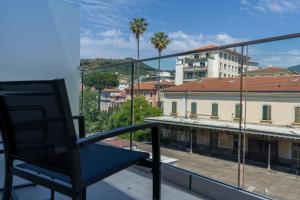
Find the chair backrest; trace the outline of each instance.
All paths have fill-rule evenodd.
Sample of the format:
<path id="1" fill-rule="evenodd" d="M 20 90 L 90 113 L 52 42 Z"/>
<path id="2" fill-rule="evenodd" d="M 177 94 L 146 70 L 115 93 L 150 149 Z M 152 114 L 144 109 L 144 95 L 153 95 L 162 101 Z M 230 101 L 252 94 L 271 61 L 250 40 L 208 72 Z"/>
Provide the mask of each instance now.
<path id="1" fill-rule="evenodd" d="M 68 175 L 70 175 L 70 162 L 71 142 L 76 140 L 76 135 L 68 99 L 64 79 L 45 81 L 20 81 L 0 82 L 0 122 L 2 129 L 2 136 L 5 148 L 5 153 L 14 158 Z"/>

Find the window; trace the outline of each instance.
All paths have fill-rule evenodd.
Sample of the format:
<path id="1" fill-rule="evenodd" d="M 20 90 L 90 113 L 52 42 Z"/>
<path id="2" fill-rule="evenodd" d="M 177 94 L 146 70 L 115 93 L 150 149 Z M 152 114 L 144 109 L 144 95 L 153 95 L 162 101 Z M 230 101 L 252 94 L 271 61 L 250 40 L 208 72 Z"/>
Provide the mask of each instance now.
<path id="1" fill-rule="evenodd" d="M 217 147 L 218 145 L 218 133 L 216 132 L 211 131 L 210 134 L 210 146 L 213 147 Z"/>
<path id="2" fill-rule="evenodd" d="M 191 72 L 190 71 L 187 75 L 187 79 L 192 79 L 193 77 L 193 73 Z"/>
<path id="3" fill-rule="evenodd" d="M 205 61 L 201 61 L 200 63 L 200 67 L 203 68 L 205 67 Z"/>
<path id="4" fill-rule="evenodd" d="M 292 146 L 292 159 L 296 160 L 299 164 L 300 156 L 300 144 L 298 143 L 294 143 L 293 141 Z"/>
<path id="5" fill-rule="evenodd" d="M 197 103 L 196 102 L 192 102 L 191 105 L 191 113 L 192 115 L 196 115 L 197 113 Z"/>
<path id="6" fill-rule="evenodd" d="M 230 62 L 231 58 L 231 55 L 228 55 L 228 59 Z"/>
<path id="7" fill-rule="evenodd" d="M 240 118 L 240 114 L 241 108 L 240 104 L 236 104 L 235 107 L 235 118 Z"/>
<path id="8" fill-rule="evenodd" d="M 152 98 L 152 94 L 153 95 L 151 91 L 150 93 L 150 97 Z"/>
<path id="9" fill-rule="evenodd" d="M 300 106 L 296 107 L 295 108 L 295 118 L 294 122 L 296 123 L 300 123 Z"/>
<path id="10" fill-rule="evenodd" d="M 263 105 L 263 111 L 262 120 L 270 121 L 271 119 L 271 106 L 269 105 Z"/>
<path id="11" fill-rule="evenodd" d="M 231 67 L 232 66 L 228 65 L 228 69 L 230 72 Z"/>
<path id="12" fill-rule="evenodd" d="M 227 77 L 226 73 L 225 75 L 224 73 L 224 77 Z"/>
<path id="13" fill-rule="evenodd" d="M 172 102 L 172 113 L 177 113 L 177 102 Z"/>
<path id="14" fill-rule="evenodd" d="M 212 111 L 211 115 L 215 117 L 219 116 L 218 115 L 218 104 L 217 103 L 213 103 L 212 106 Z"/>
<path id="15" fill-rule="evenodd" d="M 220 58 L 224 57 L 223 56 L 223 53 L 221 51 L 219 54 Z"/>
<path id="16" fill-rule="evenodd" d="M 227 55 L 228 54 L 224 53 L 224 59 L 227 60 Z"/>
<path id="17" fill-rule="evenodd" d="M 232 66 L 232 71 L 234 71 L 234 66 Z"/>
<path id="18" fill-rule="evenodd" d="M 226 70 L 226 66 L 228 65 L 224 64 L 224 70 Z"/>
<path id="19" fill-rule="evenodd" d="M 196 59 L 199 58 L 199 54 L 194 54 L 194 58 Z"/>

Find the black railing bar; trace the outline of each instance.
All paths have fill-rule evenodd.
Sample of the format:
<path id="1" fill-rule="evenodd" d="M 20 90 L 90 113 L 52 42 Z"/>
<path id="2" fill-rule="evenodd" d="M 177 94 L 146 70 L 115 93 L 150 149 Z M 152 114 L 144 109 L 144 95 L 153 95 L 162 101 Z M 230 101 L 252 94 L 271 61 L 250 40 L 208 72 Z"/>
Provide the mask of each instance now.
<path id="1" fill-rule="evenodd" d="M 218 50 L 222 50 L 230 48 L 239 47 L 243 46 L 259 44 L 277 41 L 285 40 L 289 39 L 298 38 L 300 37 L 300 33 L 293 33 L 295 34 L 290 34 L 277 36 L 259 39 L 242 42 L 235 43 L 231 44 L 223 45 L 205 49 L 201 49 L 188 51 L 177 53 L 165 55 L 161 56 L 160 59 L 164 59 L 174 57 L 182 56 L 196 53 L 207 52 Z M 130 64 L 133 62 L 142 62 L 156 60 L 160 58 L 157 56 L 153 57 L 141 59 L 139 61 L 135 59 L 131 59 L 130 61 L 126 61 L 113 64 L 109 65 L 104 65 L 99 67 L 95 67 L 92 69 L 85 69 L 81 66 L 81 70 L 88 71 L 92 71 L 107 67 L 119 66 L 120 65 Z"/>
<path id="2" fill-rule="evenodd" d="M 55 94 L 51 92 L 36 91 L 0 91 L 0 96 L 49 96 Z"/>
<path id="3" fill-rule="evenodd" d="M 186 55 L 197 53 L 214 51 L 217 50 L 230 49 L 228 48 L 240 47 L 245 46 L 258 44 L 271 42 L 289 39 L 296 38 L 300 37 L 300 33 L 293 33 L 295 34 L 290 34 L 277 36 L 259 39 L 242 42 L 235 43 L 231 44 L 218 46 L 210 48 L 187 51 L 179 53 L 172 54 L 166 55 L 159 57 L 154 57 L 150 58 L 140 59 L 139 62 L 151 61 L 152 60 L 163 59 L 172 57 L 176 57 Z"/>

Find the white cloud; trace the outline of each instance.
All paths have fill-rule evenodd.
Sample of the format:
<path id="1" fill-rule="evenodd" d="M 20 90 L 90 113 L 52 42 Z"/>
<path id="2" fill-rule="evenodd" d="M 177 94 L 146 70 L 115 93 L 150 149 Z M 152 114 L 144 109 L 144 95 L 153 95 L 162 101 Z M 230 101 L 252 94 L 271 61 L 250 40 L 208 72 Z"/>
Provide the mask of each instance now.
<path id="1" fill-rule="evenodd" d="M 150 0 L 63 0 L 65 1 L 78 4 L 80 7 L 81 17 L 83 21 L 82 25 L 85 29 L 88 26 L 94 28 L 92 29 L 104 30 L 108 28 L 128 28 L 128 21 L 132 19 L 130 17 L 133 9 L 136 9 L 148 2 Z"/>
<path id="2" fill-rule="evenodd" d="M 106 37 L 118 37 L 122 35 L 122 32 L 120 30 L 112 29 L 110 30 L 109 30 L 97 33 L 97 35 L 98 35 Z"/>
<path id="3" fill-rule="evenodd" d="M 255 61 L 259 62 L 260 66 L 266 67 L 267 66 L 286 67 L 288 67 L 298 65 L 300 64 L 300 50 L 298 49 L 291 49 L 286 51 L 266 52 L 266 50 L 262 51 L 258 50 L 260 49 L 255 49 L 255 50 L 252 55 L 250 53 L 249 56 L 252 57 Z"/>
<path id="4" fill-rule="evenodd" d="M 99 33 L 93 36 L 91 35 L 86 35 L 81 37 L 81 56 L 85 58 L 103 57 L 110 58 L 136 57 L 136 42 L 135 38 L 131 35 L 128 36 L 119 30 L 115 29 L 111 29 Z M 178 31 L 176 32 L 171 32 L 167 33 L 171 41 L 170 45 L 167 48 L 163 53 L 166 54 L 185 51 L 191 50 L 202 46 L 208 44 L 214 44 L 219 45 L 232 43 L 241 41 L 243 39 L 238 39 L 231 36 L 227 34 L 223 33 L 212 35 L 206 35 L 201 33 L 197 34 L 189 34 L 182 31 Z M 141 38 L 140 43 L 141 53 L 141 57 L 148 57 L 157 55 L 157 51 L 153 47 L 149 41 L 153 33 L 145 33 Z"/>
<path id="5" fill-rule="evenodd" d="M 240 0 L 241 4 L 245 7 L 244 8 L 251 10 L 255 10 L 259 11 L 263 13 L 275 13 L 282 14 L 287 13 L 294 12 L 298 10 L 300 6 L 300 1 L 298 0 Z"/>

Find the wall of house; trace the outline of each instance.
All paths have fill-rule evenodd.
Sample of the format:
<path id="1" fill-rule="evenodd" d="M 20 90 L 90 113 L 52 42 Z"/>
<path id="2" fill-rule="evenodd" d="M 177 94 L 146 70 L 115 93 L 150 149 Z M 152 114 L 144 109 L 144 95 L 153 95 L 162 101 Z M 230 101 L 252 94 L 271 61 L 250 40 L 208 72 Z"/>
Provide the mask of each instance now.
<path id="1" fill-rule="evenodd" d="M 268 94 L 248 93 L 247 98 L 247 122 L 252 123 L 261 123 L 262 117 L 262 106 L 266 104 L 271 106 L 271 120 L 272 124 L 279 125 L 292 125 L 294 121 L 294 110 L 296 106 L 300 106 L 299 97 L 300 99 L 300 93 L 288 94 Z M 235 105 L 239 103 L 239 96 L 237 92 L 236 94 L 230 93 L 190 93 L 187 97 L 187 116 L 189 117 L 191 110 L 191 103 L 196 101 L 197 105 L 197 114 L 198 118 L 210 118 L 212 110 L 212 103 L 218 103 L 218 108 L 219 120 L 234 121 L 235 115 Z M 177 116 L 185 116 L 185 109 L 183 109 L 185 104 L 185 93 L 164 93 L 164 115 L 170 115 L 172 105 L 172 101 L 177 101 Z M 245 108 L 242 109 L 245 111 Z"/>

